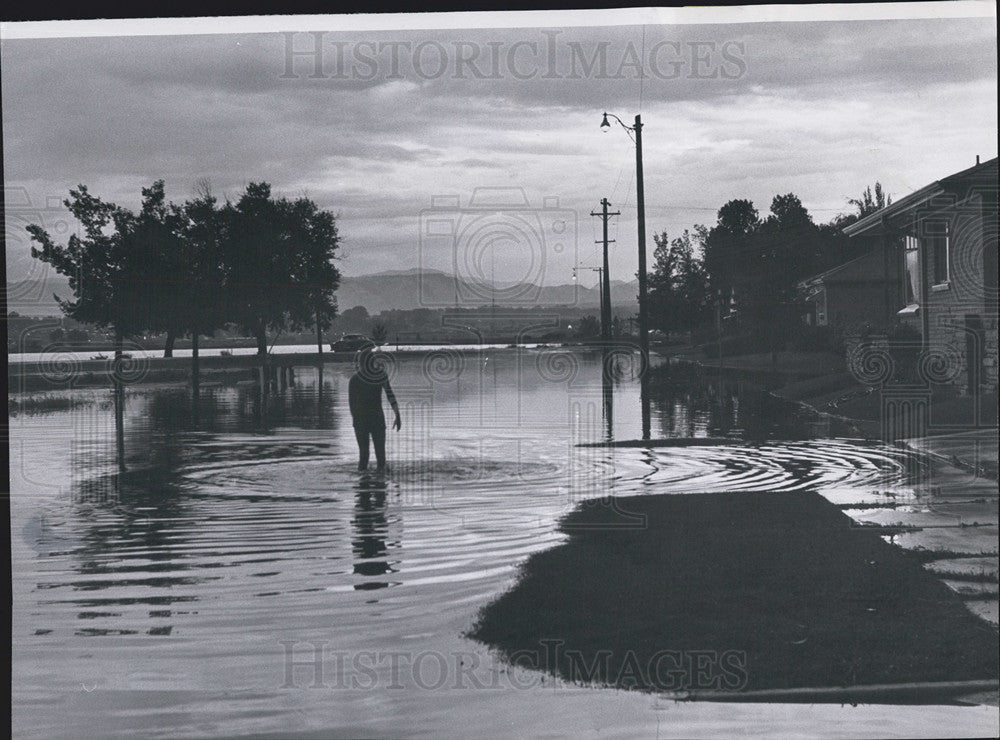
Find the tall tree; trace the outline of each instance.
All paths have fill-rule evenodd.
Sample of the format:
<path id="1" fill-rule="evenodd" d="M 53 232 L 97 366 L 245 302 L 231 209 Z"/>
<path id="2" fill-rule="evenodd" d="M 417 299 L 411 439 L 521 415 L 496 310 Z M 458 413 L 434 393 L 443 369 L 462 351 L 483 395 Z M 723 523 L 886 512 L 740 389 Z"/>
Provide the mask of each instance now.
<path id="1" fill-rule="evenodd" d="M 56 244 L 45 230 L 36 224 L 29 225 L 26 230 L 41 249 L 32 247 L 32 256 L 52 265 L 60 273 L 67 276 L 75 297 L 70 300 L 56 299 L 65 314 L 78 321 L 112 328 L 114 335 L 114 363 L 113 368 L 116 444 L 119 471 L 125 472 L 124 419 L 124 383 L 120 373 L 124 337 L 149 328 L 156 303 L 149 281 L 157 275 L 148 262 L 157 240 L 148 225 L 158 214 L 137 217 L 129 211 L 91 195 L 85 186 L 81 185 L 63 202 L 82 226 L 82 236 L 73 233 L 65 245 Z M 144 206 L 153 198 L 144 192 Z"/>
<path id="2" fill-rule="evenodd" d="M 718 221 L 717 226 L 735 234 L 750 234 L 761 224 L 758 212 L 751 201 L 735 199 L 728 202 L 719 209 L 717 216 Z"/>
<path id="3" fill-rule="evenodd" d="M 119 353 L 123 338 L 144 328 L 148 313 L 136 304 L 143 292 L 139 287 L 144 266 L 129 249 L 125 236 L 131 229 L 136 216 L 125 209 L 92 195 L 84 185 L 80 185 L 63 203 L 81 224 L 81 235 L 71 234 L 65 245 L 58 245 L 40 225 L 28 225 L 27 231 L 40 248 L 32 247 L 32 256 L 49 264 L 59 273 L 68 277 L 73 299 L 54 297 L 64 314 L 79 322 L 111 328 L 115 335 L 116 349 Z"/>
<path id="4" fill-rule="evenodd" d="M 263 358 L 267 353 L 267 331 L 272 330 L 299 329 L 317 319 L 322 324 L 337 314 L 334 292 L 339 282 L 339 273 L 332 261 L 339 243 L 335 219 L 331 213 L 319 210 L 313 202 L 303 198 L 293 202 L 273 199 L 269 183 L 249 183 L 243 194 L 235 204 L 229 203 L 223 208 L 224 236 L 222 249 L 225 265 L 228 315 L 257 338 L 258 354 Z"/>
<path id="5" fill-rule="evenodd" d="M 331 212 L 320 210 L 314 202 L 306 198 L 300 198 L 290 203 L 282 202 L 297 262 L 293 268 L 293 278 L 300 294 L 293 303 L 291 320 L 297 327 L 314 321 L 319 352 L 322 353 L 322 332 L 330 326 L 337 313 L 336 290 L 339 285 L 340 275 L 334 263 L 339 242 L 339 236 L 335 217 Z"/>
<path id="6" fill-rule="evenodd" d="M 181 248 L 184 264 L 181 273 L 184 277 L 178 297 L 177 317 L 184 331 L 190 333 L 192 348 L 192 382 L 194 398 L 197 404 L 200 375 L 199 339 L 202 334 L 211 334 L 226 323 L 225 280 L 226 276 L 224 247 L 225 229 L 224 216 L 207 183 L 200 183 L 198 196 L 173 209 L 180 220 Z"/>
<path id="7" fill-rule="evenodd" d="M 782 195 L 775 195 L 771 204 L 770 214 L 767 221 L 774 223 L 782 230 L 787 232 L 798 229 L 805 229 L 813 225 L 812 218 L 797 196 L 792 193 Z"/>
<path id="8" fill-rule="evenodd" d="M 838 215 L 832 223 L 839 228 L 843 228 L 892 204 L 891 196 L 885 193 L 880 182 L 876 181 L 873 191 L 871 186 L 866 187 L 859 198 L 849 198 L 847 202 L 856 208 L 854 213 Z"/>
<path id="9" fill-rule="evenodd" d="M 184 264 L 181 296 L 184 307 L 179 312 L 183 320 L 182 329 L 194 336 L 211 333 L 226 323 L 224 294 L 226 271 L 224 247 L 225 231 L 224 215 L 215 198 L 208 189 L 204 189 L 196 197 L 175 208 L 181 222 L 181 252 Z"/>
<path id="10" fill-rule="evenodd" d="M 784 342 L 789 323 L 795 319 L 796 282 L 813 272 L 818 262 L 822 238 L 819 230 L 797 196 L 790 194 L 775 196 L 772 201 L 770 214 L 746 243 L 743 257 L 740 261 L 743 271 L 736 296 L 744 325 L 773 356 Z"/>
<path id="11" fill-rule="evenodd" d="M 676 327 L 678 297 L 675 282 L 675 274 L 677 270 L 678 253 L 671 248 L 668 232 L 664 231 L 653 236 L 655 246 L 653 256 L 652 270 L 647 279 L 650 323 L 663 332 Z"/>
<path id="12" fill-rule="evenodd" d="M 666 232 L 654 235 L 654 252 L 653 269 L 648 278 L 650 305 L 650 314 L 653 325 L 664 331 L 689 330 L 698 326 L 707 319 L 707 310 L 711 303 L 706 272 L 702 261 L 695 250 L 696 245 L 703 251 L 707 232 L 704 226 L 696 225 L 694 237 L 687 229 L 678 237 L 670 241 Z"/>
<path id="13" fill-rule="evenodd" d="M 713 293 L 729 296 L 744 269 L 742 262 L 747 252 L 747 244 L 751 235 L 761 226 L 758 212 L 751 201 L 735 199 L 728 202 L 718 210 L 716 225 L 708 232 L 704 245 L 704 264 Z"/>
<path id="14" fill-rule="evenodd" d="M 849 203 L 858 209 L 858 217 L 862 218 L 875 212 L 881 210 L 892 203 L 891 197 L 885 194 L 880 182 L 876 181 L 873 192 L 871 186 L 867 187 L 863 193 L 860 199 L 849 199 Z"/>
<path id="15" fill-rule="evenodd" d="M 183 218 L 175 206 L 167 205 L 163 180 L 157 180 L 148 188 L 142 188 L 142 206 L 136 217 L 126 216 L 123 222 L 123 238 L 126 248 L 136 261 L 142 279 L 137 284 L 139 291 L 131 298 L 132 306 L 145 312 L 144 329 L 155 332 L 165 331 L 167 335 L 164 351 L 164 357 L 172 356 L 174 340 L 184 332 L 189 303 L 186 297 L 186 285 L 190 264 L 185 258 L 182 232 Z"/>
<path id="16" fill-rule="evenodd" d="M 285 233 L 281 208 L 272 198 L 270 185 L 266 183 L 250 183 L 236 204 L 228 203 L 224 209 L 225 235 L 223 251 L 226 268 L 226 288 L 227 312 L 232 319 L 256 338 L 258 353 L 262 358 L 267 355 L 267 330 L 284 330 L 292 283 L 293 259 L 290 241 Z"/>
<path id="17" fill-rule="evenodd" d="M 713 299 L 710 289 L 708 275 L 704 262 L 704 254 L 709 231 L 704 225 L 695 224 L 691 236 L 686 230 L 682 238 L 686 245 L 679 263 L 679 288 L 684 298 L 685 312 L 685 323 L 688 328 L 696 328 L 710 319 Z"/>

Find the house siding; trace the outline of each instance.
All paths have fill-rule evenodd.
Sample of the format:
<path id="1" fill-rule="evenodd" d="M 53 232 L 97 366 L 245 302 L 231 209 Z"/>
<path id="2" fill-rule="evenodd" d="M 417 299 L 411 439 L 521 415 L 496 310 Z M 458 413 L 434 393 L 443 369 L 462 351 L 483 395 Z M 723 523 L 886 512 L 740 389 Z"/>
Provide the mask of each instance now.
<path id="1" fill-rule="evenodd" d="M 925 370 L 929 380 L 936 382 L 954 382 L 969 387 L 970 381 L 993 386 L 997 385 L 997 316 L 995 294 L 990 301 L 988 272 L 990 249 L 996 261 L 996 209 L 990 216 L 983 205 L 990 200 L 978 193 L 944 210 L 938 210 L 932 215 L 917 219 L 917 235 L 925 245 L 928 223 L 945 221 L 949 229 L 949 279 L 946 286 L 934 286 L 934 256 L 928 253 L 922 261 L 924 292 L 921 311 L 926 313 L 926 344 L 929 355 Z"/>
<path id="2" fill-rule="evenodd" d="M 880 238 L 884 247 L 894 253 L 900 277 L 892 323 L 912 326 L 921 335 L 920 370 L 925 380 L 933 384 L 952 383 L 976 393 L 984 387 L 996 390 L 998 379 L 998 308 L 997 285 L 998 159 L 980 163 L 934 182 L 875 213 L 870 214 L 843 229 L 853 239 L 866 240 Z M 948 262 L 934 258 L 944 225 L 948 226 Z M 917 285 L 909 283 L 906 259 L 908 248 L 916 250 Z M 947 284 L 941 284 L 943 267 L 947 266 Z M 886 303 L 891 308 L 890 296 L 886 294 Z"/>
<path id="3" fill-rule="evenodd" d="M 872 328 L 883 329 L 889 325 L 894 316 L 899 290 L 899 269 L 894 256 L 884 261 L 882 247 L 877 241 L 867 254 L 832 270 L 804 281 L 802 290 L 807 282 L 813 284 L 815 292 L 805 300 L 812 305 L 814 315 L 824 314 L 824 323 L 848 334 L 864 332 Z"/>
<path id="4" fill-rule="evenodd" d="M 866 327 L 883 322 L 878 317 L 873 322 L 873 316 L 877 317 L 884 302 L 885 289 L 883 283 L 859 282 L 852 283 L 844 282 L 827 285 L 829 305 L 828 320 L 830 324 L 841 328 L 848 333 L 864 331 Z"/>

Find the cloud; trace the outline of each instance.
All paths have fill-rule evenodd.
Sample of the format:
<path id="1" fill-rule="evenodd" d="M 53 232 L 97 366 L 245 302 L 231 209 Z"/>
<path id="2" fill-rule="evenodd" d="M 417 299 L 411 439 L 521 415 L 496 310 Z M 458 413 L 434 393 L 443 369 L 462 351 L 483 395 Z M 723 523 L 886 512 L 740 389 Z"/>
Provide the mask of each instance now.
<path id="1" fill-rule="evenodd" d="M 278 194 L 309 196 L 340 215 L 349 273 L 414 264 L 422 211 L 436 194 L 458 195 L 466 203 L 474 188 L 487 185 L 521 187 L 533 205 L 553 196 L 576 216 L 580 254 L 593 251 L 590 212 L 605 195 L 623 209 L 611 270 L 622 277 L 635 272 L 634 148 L 624 131 L 599 132 L 600 112 L 615 112 L 629 123 L 636 112 L 643 114 L 647 231 L 678 231 L 697 222 L 713 222 L 717 208 L 733 197 L 750 197 L 765 211 L 774 193 L 796 192 L 818 220 L 827 220 L 876 178 L 898 196 L 996 152 L 996 34 L 993 26 L 980 20 L 778 23 L 551 29 L 509 29 L 322 34 L 318 61 L 308 33 L 93 39 L 6 40 L 1 48 L 5 185 L 24 188 L 37 203 L 83 182 L 94 192 L 128 206 L 138 205 L 140 187 L 163 177 L 171 199 L 184 200 L 205 177 L 219 194 L 235 197 L 250 180 L 268 180 Z M 555 260 L 552 275 L 572 268 L 573 249 Z"/>

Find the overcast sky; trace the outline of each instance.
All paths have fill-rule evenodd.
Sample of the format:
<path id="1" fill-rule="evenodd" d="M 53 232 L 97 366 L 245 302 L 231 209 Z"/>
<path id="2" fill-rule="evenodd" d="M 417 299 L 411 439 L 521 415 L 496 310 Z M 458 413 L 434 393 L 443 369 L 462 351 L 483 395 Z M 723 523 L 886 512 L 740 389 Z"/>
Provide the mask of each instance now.
<path id="1" fill-rule="evenodd" d="M 331 16 L 326 34 L 280 33 L 295 28 L 295 19 L 273 19 L 274 33 L 151 37 L 5 39 L 2 48 L 3 135 L 8 280 L 27 276 L 30 262 L 16 212 L 59 201 L 78 183 L 119 204 L 136 207 L 140 188 L 162 177 L 170 199 L 183 202 L 205 178 L 220 197 L 236 197 L 249 181 L 267 180 L 278 195 L 307 195 L 339 215 L 345 275 L 424 266 L 495 273 L 498 281 L 530 278 L 550 284 L 569 282 L 573 265 L 598 265 L 599 221 L 588 216 L 605 196 L 622 215 L 612 226 L 612 277 L 629 280 L 637 269 L 634 144 L 618 125 L 606 134 L 599 129 L 602 111 L 614 112 L 629 124 L 642 113 L 648 234 L 714 223 L 717 209 L 732 198 L 750 198 L 764 214 L 774 194 L 795 192 L 819 223 L 851 210 L 846 201 L 879 179 L 896 199 L 936 179 L 997 155 L 997 43 L 994 18 L 449 30 L 336 33 L 338 20 Z M 476 188 L 505 188 L 503 217 L 492 225 L 464 212 Z"/>

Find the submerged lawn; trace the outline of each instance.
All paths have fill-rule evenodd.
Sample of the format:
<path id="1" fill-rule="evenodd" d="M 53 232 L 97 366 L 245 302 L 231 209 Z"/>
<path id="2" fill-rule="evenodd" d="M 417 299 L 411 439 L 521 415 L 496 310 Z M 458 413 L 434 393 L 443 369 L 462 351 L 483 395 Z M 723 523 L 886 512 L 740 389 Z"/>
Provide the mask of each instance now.
<path id="1" fill-rule="evenodd" d="M 765 689 L 993 679 L 998 676 L 998 632 L 969 613 L 956 595 L 921 567 L 918 560 L 882 540 L 877 532 L 859 527 L 819 494 L 793 492 L 647 496 L 607 499 L 581 506 L 561 523 L 570 538 L 566 543 L 530 558 L 517 585 L 483 610 L 470 636 L 496 648 L 518 665 L 547 671 L 566 679 L 650 690 L 711 689 Z"/>

